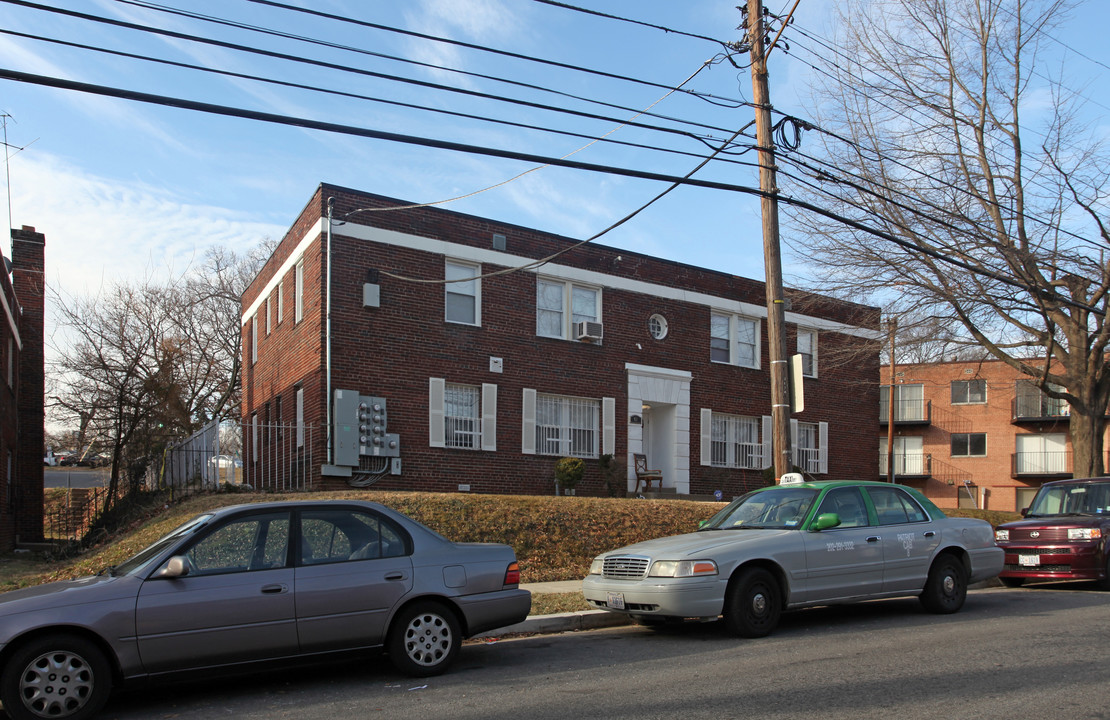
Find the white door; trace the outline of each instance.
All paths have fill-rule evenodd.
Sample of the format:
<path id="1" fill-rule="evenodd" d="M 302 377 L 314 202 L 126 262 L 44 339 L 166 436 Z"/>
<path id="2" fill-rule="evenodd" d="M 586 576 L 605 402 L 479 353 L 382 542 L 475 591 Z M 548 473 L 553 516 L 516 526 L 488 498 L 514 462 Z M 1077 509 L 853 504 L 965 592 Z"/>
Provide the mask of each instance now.
<path id="1" fill-rule="evenodd" d="M 1050 473 L 1054 474 L 1067 472 L 1066 442 L 1065 434 L 1060 433 L 1052 434 L 1024 434 L 1016 436 L 1017 473 Z"/>

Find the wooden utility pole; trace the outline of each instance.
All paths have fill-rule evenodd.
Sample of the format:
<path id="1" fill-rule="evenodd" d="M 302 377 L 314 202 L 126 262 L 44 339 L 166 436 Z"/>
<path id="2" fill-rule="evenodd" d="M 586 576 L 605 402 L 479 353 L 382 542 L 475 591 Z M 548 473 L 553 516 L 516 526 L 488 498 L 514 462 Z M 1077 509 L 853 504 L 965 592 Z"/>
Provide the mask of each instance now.
<path id="1" fill-rule="evenodd" d="M 897 319 L 894 315 L 888 320 L 890 340 L 890 366 L 888 396 L 887 465 L 887 482 L 895 482 L 894 441 L 894 432 L 896 415 L 895 411 L 896 379 L 895 344 L 897 325 Z"/>
<path id="2" fill-rule="evenodd" d="M 785 305 L 783 290 L 777 196 L 775 151 L 770 109 L 765 39 L 766 31 L 760 0 L 747 0 L 747 37 L 750 49 L 759 164 L 765 269 L 765 277 L 770 367 L 773 464 L 776 481 L 792 469 L 790 438 L 789 365 L 785 344 Z"/>

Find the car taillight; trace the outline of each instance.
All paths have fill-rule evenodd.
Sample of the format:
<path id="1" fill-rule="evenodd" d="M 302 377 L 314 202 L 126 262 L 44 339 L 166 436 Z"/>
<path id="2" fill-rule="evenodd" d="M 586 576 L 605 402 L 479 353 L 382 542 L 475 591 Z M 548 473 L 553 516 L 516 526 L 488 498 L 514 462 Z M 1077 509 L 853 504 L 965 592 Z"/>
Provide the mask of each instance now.
<path id="1" fill-rule="evenodd" d="M 512 562 L 508 567 L 505 574 L 504 583 L 506 585 L 515 585 L 519 584 L 520 578 L 520 570 L 517 562 Z"/>

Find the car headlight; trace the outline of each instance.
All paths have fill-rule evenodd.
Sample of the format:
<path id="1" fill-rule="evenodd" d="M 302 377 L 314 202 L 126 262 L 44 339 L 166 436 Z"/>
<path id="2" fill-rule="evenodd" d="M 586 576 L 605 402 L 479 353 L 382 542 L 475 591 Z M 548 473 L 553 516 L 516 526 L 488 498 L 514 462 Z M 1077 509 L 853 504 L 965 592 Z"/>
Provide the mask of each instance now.
<path id="1" fill-rule="evenodd" d="M 1000 530 L 995 530 L 995 541 L 1009 541 L 1009 530 L 998 529 Z"/>
<path id="2" fill-rule="evenodd" d="M 603 574 L 603 559 L 600 557 L 596 557 L 592 562 L 589 571 L 588 575 L 599 575 Z"/>
<path id="3" fill-rule="evenodd" d="M 649 577 L 688 577 L 712 575 L 718 575 L 718 569 L 716 563 L 711 560 L 684 560 L 682 561 L 657 561 L 653 563 L 649 573 Z"/>
<path id="4" fill-rule="evenodd" d="M 1101 538 L 1102 533 L 1100 528 L 1068 528 L 1068 540 L 1095 540 Z"/>

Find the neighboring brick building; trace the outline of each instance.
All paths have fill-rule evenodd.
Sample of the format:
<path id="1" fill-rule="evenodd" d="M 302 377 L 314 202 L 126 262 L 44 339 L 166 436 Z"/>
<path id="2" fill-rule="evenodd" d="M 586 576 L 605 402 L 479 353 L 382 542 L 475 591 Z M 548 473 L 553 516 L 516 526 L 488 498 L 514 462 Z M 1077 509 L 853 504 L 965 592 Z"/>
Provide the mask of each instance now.
<path id="1" fill-rule="evenodd" d="M 1029 378 L 999 360 L 903 365 L 896 366 L 894 458 L 896 482 L 920 488 L 941 507 L 969 507 L 1013 511 L 1026 507 L 1043 481 L 1072 477 L 1068 403 L 1048 398 Z M 880 389 L 879 473 L 885 478 L 887 473 L 888 386 Z M 880 382 L 889 383 L 889 367 L 883 367 Z"/>
<path id="2" fill-rule="evenodd" d="M 4 378 L 0 385 L 0 480 L 3 484 L 0 506 L 0 550 L 11 550 L 18 542 L 40 542 L 43 537 L 44 358 L 44 260 L 45 237 L 25 225 L 21 230 L 12 230 L 12 255 L 9 272 L 7 261 L 0 276 L 0 372 Z"/>
<path id="3" fill-rule="evenodd" d="M 633 454 L 646 453 L 649 466 L 663 472 L 663 486 L 683 495 L 721 492 L 727 497 L 770 479 L 770 397 L 763 282 L 593 244 L 577 246 L 568 238 L 435 208 L 409 207 L 397 200 L 322 184 L 242 298 L 244 479 L 258 487 L 339 489 L 364 483 L 391 489 L 551 494 L 555 461 L 566 454 L 587 458 L 587 472 L 578 494 L 605 494 L 600 458 L 612 454 L 621 466 L 618 489 L 635 488 Z M 818 477 L 877 479 L 877 466 L 865 440 L 878 432 L 878 311 L 865 306 L 788 292 L 787 348 L 806 354 L 805 407 L 793 420 L 797 464 Z M 331 234 L 330 353 L 328 343 L 328 198 L 335 198 Z M 495 274 L 559 253 L 564 254 L 525 270 Z M 823 363 L 850 350 L 853 363 Z M 443 280 L 479 276 L 480 280 L 444 285 Z"/>

